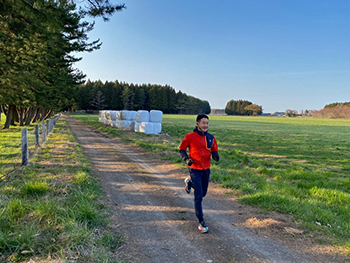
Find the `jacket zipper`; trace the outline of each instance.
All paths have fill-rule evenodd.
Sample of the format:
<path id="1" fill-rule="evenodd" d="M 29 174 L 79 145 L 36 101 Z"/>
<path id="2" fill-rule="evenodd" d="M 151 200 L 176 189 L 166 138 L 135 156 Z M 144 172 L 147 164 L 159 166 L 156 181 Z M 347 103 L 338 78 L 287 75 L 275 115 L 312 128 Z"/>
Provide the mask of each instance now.
<path id="1" fill-rule="evenodd" d="M 203 135 L 202 138 L 203 146 L 202 144 L 203 148 L 202 146 L 202 168 L 205 169 L 204 164 L 204 155 L 205 143 L 205 139 Z"/>

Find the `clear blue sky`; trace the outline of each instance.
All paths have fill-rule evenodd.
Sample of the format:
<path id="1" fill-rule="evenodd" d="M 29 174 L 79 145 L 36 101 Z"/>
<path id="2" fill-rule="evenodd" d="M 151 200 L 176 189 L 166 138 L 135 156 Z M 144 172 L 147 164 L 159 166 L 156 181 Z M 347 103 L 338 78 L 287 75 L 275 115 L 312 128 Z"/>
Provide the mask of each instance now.
<path id="1" fill-rule="evenodd" d="M 327 103 L 350 101 L 350 0 L 225 0 L 221 1 L 193 0 L 124 0 L 127 9 L 114 15 L 107 24 L 98 18 L 94 31 L 89 34 L 91 41 L 100 38 L 103 44 L 101 49 L 92 53 L 82 54 L 83 60 L 75 65 L 92 80 L 113 81 L 117 80 L 135 84 L 148 83 L 172 86 L 176 90 L 209 101 L 212 108 L 225 108 L 227 102 L 232 99 L 244 99 L 263 106 L 264 113 L 289 110 L 321 109 Z"/>

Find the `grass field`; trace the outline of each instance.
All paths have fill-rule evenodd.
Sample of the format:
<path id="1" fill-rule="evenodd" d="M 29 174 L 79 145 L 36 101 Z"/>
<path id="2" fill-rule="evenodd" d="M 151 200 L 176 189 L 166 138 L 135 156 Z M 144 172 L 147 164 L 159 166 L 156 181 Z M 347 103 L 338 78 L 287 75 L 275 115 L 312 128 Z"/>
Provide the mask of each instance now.
<path id="1" fill-rule="evenodd" d="M 245 117 L 221 116 L 210 116 L 210 132 L 214 134 L 218 142 L 221 160 L 218 164 L 212 163 L 211 179 L 232 190 L 242 202 L 259 207 L 263 209 L 276 211 L 290 215 L 304 227 L 306 232 L 310 230 L 325 233 L 329 238 L 326 242 L 330 242 L 350 249 L 350 135 L 350 120 L 297 118 Z M 191 132 L 195 125 L 195 116 L 181 115 L 165 115 L 163 119 L 162 136 L 128 132 L 122 132 L 116 129 L 97 122 L 98 115 L 71 115 L 114 136 L 119 136 L 128 141 L 133 142 L 150 151 L 160 158 L 182 163 L 178 150 L 179 143 L 186 133 Z"/>
<path id="2" fill-rule="evenodd" d="M 102 192 L 99 184 L 90 169 L 91 164 L 84 156 L 80 147 L 76 142 L 71 132 L 64 121 L 60 120 L 44 145 L 38 150 L 38 154 L 30 160 L 31 164 L 25 167 L 18 167 L 4 180 L 0 180 L 0 262 L 22 262 L 31 259 L 36 262 L 45 262 L 55 258 L 61 262 L 119 262 L 112 255 L 122 242 L 123 238 L 115 235 L 108 227 L 108 220 L 109 216 L 105 208 L 100 203 Z M 8 137 L 17 136 L 17 128 L 5 132 L 0 130 L 0 139 L 4 138 L 3 133 Z M 13 147 L 10 142 L 16 140 L 9 140 L 7 147 Z"/>

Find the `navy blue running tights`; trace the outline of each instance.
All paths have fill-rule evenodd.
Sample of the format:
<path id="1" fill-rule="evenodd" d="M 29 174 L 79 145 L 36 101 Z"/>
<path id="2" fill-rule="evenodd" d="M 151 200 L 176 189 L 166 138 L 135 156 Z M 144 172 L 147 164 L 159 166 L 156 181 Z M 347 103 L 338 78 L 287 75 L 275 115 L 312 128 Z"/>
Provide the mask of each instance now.
<path id="1" fill-rule="evenodd" d="M 194 197 L 195 213 L 197 217 L 200 222 L 203 220 L 203 214 L 202 203 L 203 197 L 205 197 L 207 193 L 208 185 L 209 183 L 210 169 L 203 170 L 191 169 L 189 168 L 192 183 L 191 187 L 194 188 Z"/>

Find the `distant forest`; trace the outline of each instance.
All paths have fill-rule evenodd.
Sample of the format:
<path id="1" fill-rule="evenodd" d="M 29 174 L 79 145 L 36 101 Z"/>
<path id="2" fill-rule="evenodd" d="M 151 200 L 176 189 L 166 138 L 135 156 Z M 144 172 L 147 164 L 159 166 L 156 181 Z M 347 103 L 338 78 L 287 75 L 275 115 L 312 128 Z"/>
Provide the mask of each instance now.
<path id="1" fill-rule="evenodd" d="M 327 108 L 333 108 L 341 106 L 350 106 L 350 102 L 334 102 L 336 103 L 331 103 L 324 106 L 325 110 Z"/>
<path id="2" fill-rule="evenodd" d="M 75 97 L 76 105 L 76 110 L 100 110 L 104 109 L 117 110 L 149 110 L 156 109 L 171 114 L 198 114 L 202 113 L 209 114 L 211 109 L 208 101 L 202 100 L 186 94 L 180 91 L 176 92 L 172 87 L 152 84 L 131 84 L 117 81 L 113 82 L 107 81 L 104 84 L 101 80 L 95 81 L 88 80 L 85 84 L 81 85 L 78 90 Z"/>

